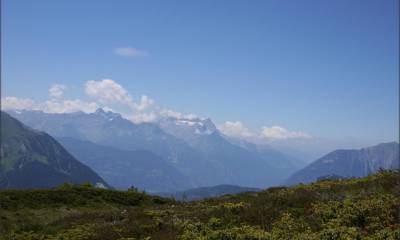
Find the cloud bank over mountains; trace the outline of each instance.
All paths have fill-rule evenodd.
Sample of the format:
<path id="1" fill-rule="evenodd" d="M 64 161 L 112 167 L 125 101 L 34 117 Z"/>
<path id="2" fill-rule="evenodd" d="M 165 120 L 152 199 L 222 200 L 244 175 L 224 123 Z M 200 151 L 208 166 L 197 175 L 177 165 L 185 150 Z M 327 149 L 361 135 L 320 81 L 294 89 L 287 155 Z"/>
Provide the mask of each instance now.
<path id="1" fill-rule="evenodd" d="M 163 108 L 156 104 L 154 100 L 146 95 L 135 98 L 122 86 L 112 79 L 103 79 L 101 80 L 88 80 L 84 85 L 84 91 L 89 100 L 73 99 L 65 99 L 64 95 L 68 88 L 65 84 L 55 84 L 50 87 L 48 91 L 50 99 L 43 101 L 38 101 L 28 98 L 20 98 L 12 96 L 3 97 L 1 102 L 3 110 L 40 110 L 49 113 L 68 113 L 80 111 L 87 113 L 93 112 L 100 107 L 108 111 L 113 111 L 123 114 L 121 115 L 135 123 L 148 122 L 155 122 L 161 118 L 170 117 L 178 119 L 192 119 L 199 118 L 194 114 L 185 114 L 169 109 Z M 227 121 L 222 124 L 218 125 L 218 129 L 224 134 L 228 136 L 251 141 L 259 141 L 268 140 L 272 141 L 296 139 L 301 140 L 306 140 L 314 138 L 310 134 L 299 131 L 291 131 L 279 126 L 263 127 L 257 131 L 248 128 L 240 121 Z"/>
<path id="2" fill-rule="evenodd" d="M 7 97 L 2 97 L 1 106 L 2 104 L 2 110 L 38 110 L 49 113 L 68 113 L 72 112 L 81 111 L 88 113 L 93 112 L 100 107 L 96 102 L 86 102 L 79 99 L 70 100 L 56 99 L 52 99 L 40 102 L 27 98 Z"/>
<path id="3" fill-rule="evenodd" d="M 306 133 L 299 131 L 290 131 L 282 127 L 278 126 L 274 126 L 270 127 L 262 127 L 262 133 L 261 131 L 262 137 L 266 138 L 282 140 L 291 139 L 310 139 L 313 137 L 312 136 Z"/>
<path id="4" fill-rule="evenodd" d="M 218 126 L 219 130 L 226 135 L 233 137 L 242 138 L 249 138 L 254 136 L 254 133 L 251 131 L 246 127 L 245 127 L 243 123 L 239 121 L 232 122 L 230 121 L 226 121 L 226 122 Z"/>
<path id="5" fill-rule="evenodd" d="M 223 133 L 228 136 L 252 141 L 253 140 L 259 141 L 266 140 L 282 140 L 299 139 L 303 139 L 305 140 L 314 138 L 309 134 L 305 133 L 301 131 L 290 131 L 280 126 L 265 127 L 264 125 L 261 130 L 262 131 L 256 132 L 258 131 L 253 131 L 248 128 L 240 121 L 230 122 L 232 121 L 227 121 L 217 127 Z"/>

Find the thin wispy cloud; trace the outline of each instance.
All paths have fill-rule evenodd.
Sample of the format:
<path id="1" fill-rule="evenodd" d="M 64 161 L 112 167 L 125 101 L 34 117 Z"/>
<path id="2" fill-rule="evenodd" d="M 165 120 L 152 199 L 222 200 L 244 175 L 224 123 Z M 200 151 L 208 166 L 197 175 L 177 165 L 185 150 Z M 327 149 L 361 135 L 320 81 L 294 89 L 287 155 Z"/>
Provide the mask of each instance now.
<path id="1" fill-rule="evenodd" d="M 114 49 L 114 54 L 125 57 L 136 58 L 143 57 L 147 57 L 151 55 L 147 52 L 147 51 L 135 48 L 129 47 L 122 47 Z"/>

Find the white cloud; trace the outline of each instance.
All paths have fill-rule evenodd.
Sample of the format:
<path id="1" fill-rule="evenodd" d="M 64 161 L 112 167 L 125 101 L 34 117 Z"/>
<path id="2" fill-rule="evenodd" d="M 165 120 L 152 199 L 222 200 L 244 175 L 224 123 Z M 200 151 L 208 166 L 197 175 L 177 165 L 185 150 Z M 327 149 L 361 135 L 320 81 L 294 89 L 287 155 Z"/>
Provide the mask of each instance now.
<path id="1" fill-rule="evenodd" d="M 249 138 L 254 136 L 254 132 L 253 134 L 247 127 L 245 127 L 243 123 L 239 121 L 234 122 L 228 121 L 226 121 L 226 122 L 219 126 L 218 127 L 219 130 L 226 135 L 229 136 L 241 138 Z"/>
<path id="2" fill-rule="evenodd" d="M 93 112 L 98 108 L 100 108 L 98 104 L 94 102 L 87 102 L 77 99 L 73 100 L 67 100 L 59 101 L 53 100 L 45 101 L 40 108 L 45 112 L 52 113 L 68 113 L 80 111 L 88 113 Z"/>
<path id="3" fill-rule="evenodd" d="M 185 115 L 181 113 L 163 109 L 156 105 L 154 100 L 146 95 L 142 95 L 136 102 L 125 88 L 112 79 L 104 79 L 102 80 L 89 80 L 84 85 L 84 90 L 86 95 L 94 99 L 93 101 L 84 101 L 80 99 L 61 99 L 67 86 L 60 84 L 54 84 L 48 89 L 50 99 L 43 101 L 35 101 L 28 98 L 6 97 L 2 98 L 1 105 L 4 110 L 40 110 L 49 113 L 66 113 L 80 111 L 88 113 L 96 111 L 97 108 L 109 109 L 113 109 L 121 114 L 128 119 L 136 123 L 143 122 L 151 122 L 155 121 L 161 117 L 165 117 L 169 116 L 173 117 L 191 119 L 198 117 L 193 114 Z"/>
<path id="4" fill-rule="evenodd" d="M 66 113 L 80 111 L 88 113 L 96 111 L 97 108 L 110 109 L 114 109 L 121 113 L 124 117 L 136 123 L 145 122 L 153 122 L 164 117 L 172 117 L 178 119 L 193 120 L 199 117 L 193 114 L 184 114 L 172 110 L 161 108 L 155 104 L 154 100 L 143 94 L 140 99 L 136 102 L 126 89 L 113 80 L 109 79 L 97 80 L 90 80 L 85 83 L 85 93 L 90 97 L 94 98 L 96 101 L 85 101 L 78 99 L 71 100 L 59 98 L 64 94 L 66 86 L 61 84 L 52 85 L 49 91 L 50 100 L 40 102 L 27 98 L 19 98 L 11 96 L 2 98 L 1 105 L 4 110 L 39 110 L 50 113 Z M 263 142 L 271 140 L 306 139 L 311 139 L 312 135 L 299 131 L 290 131 L 280 126 L 264 127 L 259 131 L 253 131 L 247 127 L 241 121 L 227 121 L 217 127 L 223 133 L 228 136 L 240 138 L 256 142 Z"/>
<path id="5" fill-rule="evenodd" d="M 94 98 L 103 103 L 118 102 L 124 103 L 128 103 L 132 102 L 132 98 L 124 88 L 113 80 L 109 79 L 104 79 L 99 81 L 91 80 L 87 81 L 85 85 L 85 93 L 89 96 Z"/>
<path id="6" fill-rule="evenodd" d="M 63 96 L 65 89 L 66 91 L 66 86 L 61 84 L 56 84 L 52 85 L 49 89 L 49 96 L 52 97 L 57 98 Z"/>
<path id="7" fill-rule="evenodd" d="M 308 134 L 301 131 L 290 131 L 280 126 L 264 127 L 259 131 L 253 131 L 244 125 L 242 122 L 238 121 L 234 122 L 230 121 L 226 121 L 226 122 L 218 126 L 218 129 L 223 133 L 228 136 L 234 137 L 247 140 L 253 142 L 261 143 L 267 141 L 275 141 L 280 140 L 280 141 L 292 139 L 312 139 L 312 136 Z"/>
<path id="8" fill-rule="evenodd" d="M 194 120 L 199 118 L 196 114 L 186 114 L 182 116 L 184 117 L 182 118 L 189 120 Z M 200 118 L 202 119 L 204 120 L 204 118 Z"/>
<path id="9" fill-rule="evenodd" d="M 142 95 L 139 103 L 135 103 L 134 105 L 135 107 L 138 111 L 142 111 L 148 108 L 154 104 L 154 100 L 145 95 Z"/>
<path id="10" fill-rule="evenodd" d="M 27 99 L 14 97 L 6 97 L 2 99 L 1 104 L 3 110 L 40 110 L 44 112 L 51 113 L 66 113 L 80 111 L 87 112 L 87 113 L 95 111 L 99 106 L 96 102 L 85 102 L 78 99 L 72 100 L 59 100 L 53 99 L 42 102 L 37 102 L 31 99 Z"/>
<path id="11" fill-rule="evenodd" d="M 161 110 L 160 110 L 158 115 L 161 117 L 168 118 L 166 117 L 174 118 L 179 120 L 183 119 L 187 120 L 202 119 L 204 120 L 204 118 L 200 118 L 195 114 L 190 113 L 188 114 L 184 114 L 180 112 L 175 111 L 168 109 L 163 109 Z"/>
<path id="12" fill-rule="evenodd" d="M 140 50 L 136 48 L 128 47 L 122 47 L 114 49 L 114 54 L 126 57 L 145 57 L 149 56 L 149 53 L 143 50 Z"/>
<path id="13" fill-rule="evenodd" d="M 36 102 L 34 100 L 27 98 L 7 97 L 5 97 L 1 99 L 1 106 L 3 110 L 25 110 L 23 109 L 37 110 Z"/>
<path id="14" fill-rule="evenodd" d="M 143 122 L 149 122 L 157 120 L 161 116 L 159 107 L 154 106 L 154 100 L 143 94 L 136 103 L 126 89 L 112 79 L 104 79 L 98 81 L 90 80 L 85 83 L 84 88 L 86 94 L 95 100 L 87 102 L 79 99 L 61 99 L 66 88 L 66 86 L 59 84 L 55 84 L 50 87 L 49 92 L 50 99 L 43 101 L 37 101 L 27 98 L 8 97 L 2 98 L 1 105 L 4 110 L 39 110 L 50 113 L 64 113 L 80 111 L 88 113 L 96 111 L 97 108 L 110 109 L 118 109 L 117 111 L 127 118 L 136 123 Z"/>
<path id="15" fill-rule="evenodd" d="M 262 129 L 261 136 L 262 138 L 266 138 L 272 140 L 278 140 L 297 139 L 310 139 L 313 137 L 312 136 L 306 133 L 299 131 L 290 131 L 282 127 L 278 126 L 273 126 L 271 127 L 263 127 Z"/>
<path id="16" fill-rule="evenodd" d="M 89 96 L 95 99 L 103 104 L 114 104 L 116 103 L 124 105 L 130 108 L 130 111 L 141 112 L 147 111 L 154 104 L 154 100 L 143 94 L 138 102 L 134 101 L 132 96 L 129 94 L 127 90 L 123 88 L 120 84 L 111 79 L 104 79 L 99 81 L 91 80 L 87 81 L 85 85 L 85 93 Z"/>
<path id="17" fill-rule="evenodd" d="M 164 109 L 160 111 L 160 115 L 164 117 L 170 117 L 178 119 L 180 119 L 184 116 L 183 115 L 182 113 L 167 109 Z"/>
<path id="18" fill-rule="evenodd" d="M 152 122 L 153 122 L 158 118 L 158 114 L 155 112 L 144 113 L 140 112 L 137 112 L 131 115 L 125 116 L 127 119 L 135 123 Z"/>

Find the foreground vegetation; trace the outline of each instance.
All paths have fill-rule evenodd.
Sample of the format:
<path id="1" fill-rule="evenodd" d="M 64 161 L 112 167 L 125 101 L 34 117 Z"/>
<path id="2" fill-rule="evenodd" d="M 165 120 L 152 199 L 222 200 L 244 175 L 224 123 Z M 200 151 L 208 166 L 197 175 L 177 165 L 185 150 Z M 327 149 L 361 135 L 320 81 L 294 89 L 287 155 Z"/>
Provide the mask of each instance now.
<path id="1" fill-rule="evenodd" d="M 289 188 L 271 188 L 262 192 L 241 194 L 192 202 L 178 202 L 173 200 L 150 196 L 133 190 L 124 192 L 92 188 L 88 186 L 75 186 L 65 185 L 57 189 L 45 190 L 9 190 L 0 192 L 0 239 L 28 240 L 33 239 L 69 239 L 73 240 L 96 239 L 117 239 L 122 240 L 145 239 L 218 240 L 295 239 L 400 239 L 400 172 L 381 172 L 365 178 L 344 180 L 325 180 L 309 185 L 299 185 Z"/>

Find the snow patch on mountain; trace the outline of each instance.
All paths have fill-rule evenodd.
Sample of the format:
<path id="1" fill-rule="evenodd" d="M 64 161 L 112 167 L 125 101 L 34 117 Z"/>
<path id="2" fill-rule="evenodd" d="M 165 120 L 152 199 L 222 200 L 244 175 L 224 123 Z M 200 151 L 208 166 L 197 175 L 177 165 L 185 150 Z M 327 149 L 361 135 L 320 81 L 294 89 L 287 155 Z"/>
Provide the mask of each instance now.
<path id="1" fill-rule="evenodd" d="M 197 137 L 203 135 L 210 135 L 217 131 L 218 131 L 214 123 L 208 118 L 201 118 L 197 117 L 193 118 L 185 118 L 167 117 L 165 118 L 161 118 L 158 123 L 161 129 L 168 133 L 177 137 L 185 140 L 189 140 Z"/>
<path id="2" fill-rule="evenodd" d="M 99 108 L 92 114 L 99 116 L 100 116 L 109 121 L 113 121 L 113 120 L 118 118 L 122 118 L 121 114 L 110 111 L 111 110 L 105 111 L 104 109 L 100 108 Z"/>

